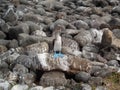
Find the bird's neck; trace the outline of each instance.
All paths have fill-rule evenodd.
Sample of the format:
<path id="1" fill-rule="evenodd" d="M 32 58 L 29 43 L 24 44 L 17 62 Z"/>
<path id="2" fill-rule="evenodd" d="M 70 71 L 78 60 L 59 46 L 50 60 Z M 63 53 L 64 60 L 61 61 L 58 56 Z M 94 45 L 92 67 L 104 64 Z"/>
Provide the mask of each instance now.
<path id="1" fill-rule="evenodd" d="M 61 38 L 60 34 L 58 32 L 55 37 L 56 39 L 60 40 Z"/>

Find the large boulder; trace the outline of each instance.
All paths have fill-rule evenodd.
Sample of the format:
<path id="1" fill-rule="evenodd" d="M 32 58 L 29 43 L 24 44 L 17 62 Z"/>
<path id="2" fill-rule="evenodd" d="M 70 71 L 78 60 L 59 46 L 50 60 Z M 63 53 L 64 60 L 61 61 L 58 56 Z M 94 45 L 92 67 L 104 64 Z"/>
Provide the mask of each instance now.
<path id="1" fill-rule="evenodd" d="M 34 66 L 36 67 L 36 70 L 38 68 L 40 71 L 41 69 L 45 71 L 56 70 L 66 71 L 69 72 L 76 73 L 80 71 L 82 71 L 89 72 L 92 66 L 90 65 L 92 65 L 90 61 L 84 58 L 81 58 L 76 56 L 68 55 L 69 56 L 65 55 L 63 56 L 65 57 L 59 58 L 55 58 L 54 59 L 53 54 L 44 53 L 42 54 L 37 54 L 36 58 L 37 60 L 38 63 L 39 61 L 39 65 Z M 40 66 L 42 67 L 37 67 L 39 66 Z"/>
<path id="2" fill-rule="evenodd" d="M 67 84 L 67 81 L 63 72 L 52 71 L 50 72 L 44 73 L 41 78 L 40 81 L 40 85 L 45 86 L 62 86 Z"/>

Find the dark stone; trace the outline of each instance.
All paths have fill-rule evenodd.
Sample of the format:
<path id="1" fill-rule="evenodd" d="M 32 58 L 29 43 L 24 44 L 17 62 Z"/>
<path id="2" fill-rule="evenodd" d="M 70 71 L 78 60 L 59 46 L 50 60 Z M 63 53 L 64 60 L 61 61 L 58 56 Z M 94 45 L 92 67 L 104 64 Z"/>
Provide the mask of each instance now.
<path id="1" fill-rule="evenodd" d="M 23 65 L 28 68 L 31 68 L 32 67 L 33 61 L 29 56 L 23 55 L 21 55 L 18 57 L 17 58 L 14 62 L 14 64 L 19 64 Z"/>
<path id="2" fill-rule="evenodd" d="M 24 65 L 18 64 L 17 63 L 13 69 L 13 72 L 15 72 L 19 75 L 23 74 L 28 73 L 28 70 Z"/>
<path id="3" fill-rule="evenodd" d="M 96 7 L 104 7 L 108 5 L 108 2 L 105 0 L 93 0 L 93 4 L 94 3 Z"/>
<path id="4" fill-rule="evenodd" d="M 45 8 L 37 8 L 37 10 L 33 11 L 37 14 L 44 15 L 46 15 L 46 13 L 44 9 Z"/>
<path id="5" fill-rule="evenodd" d="M 0 54 L 6 52 L 7 51 L 7 47 L 3 45 L 0 45 Z"/>
<path id="6" fill-rule="evenodd" d="M 51 71 L 53 72 L 48 72 L 43 74 L 40 80 L 40 85 L 45 86 L 62 86 L 67 84 L 67 80 L 65 78 L 64 73 L 55 71 Z"/>
<path id="7" fill-rule="evenodd" d="M 13 6 L 9 6 L 9 7 L 4 16 L 2 17 L 6 20 L 4 21 L 11 22 L 17 21 L 17 16 L 14 11 L 13 8 Z"/>
<path id="8" fill-rule="evenodd" d="M 120 19 L 118 18 L 112 18 L 109 22 L 109 24 L 112 30 L 113 29 L 120 29 Z"/>
<path id="9" fill-rule="evenodd" d="M 0 69 L 7 69 L 8 68 L 8 64 L 6 62 L 2 61 L 0 64 Z"/>
<path id="10" fill-rule="evenodd" d="M 18 41 L 16 39 L 12 39 L 14 40 L 11 40 L 7 46 L 9 48 L 17 48 L 18 46 Z"/>
<path id="11" fill-rule="evenodd" d="M 10 40 L 8 40 L 0 39 L 0 45 L 2 45 L 7 46 L 10 42 Z"/>
<path id="12" fill-rule="evenodd" d="M 112 66 L 119 67 L 119 64 L 117 60 L 111 60 L 107 62 L 107 65 Z"/>
<path id="13" fill-rule="evenodd" d="M 4 32 L 0 31 L 0 39 L 5 39 L 6 38 L 6 34 Z"/>
<path id="14" fill-rule="evenodd" d="M 113 29 L 112 31 L 115 36 L 120 39 L 120 29 Z"/>
<path id="15" fill-rule="evenodd" d="M 28 21 L 26 22 L 29 27 L 30 33 L 31 33 L 36 30 L 40 30 L 41 28 L 39 27 L 41 26 L 31 21 Z"/>
<path id="16" fill-rule="evenodd" d="M 118 0 L 107 0 L 108 2 L 111 6 L 115 6 L 119 5 L 120 1 Z"/>
<path id="17" fill-rule="evenodd" d="M 104 68 L 94 73 L 94 76 L 105 77 L 106 77 L 112 74 L 112 70 L 110 69 Z"/>
<path id="18" fill-rule="evenodd" d="M 62 25 L 60 26 L 66 27 L 69 23 L 66 21 L 62 19 L 59 19 L 57 20 L 53 23 L 50 25 L 50 30 L 52 30 L 53 31 L 57 25 Z"/>
<path id="19" fill-rule="evenodd" d="M 95 73 L 99 71 L 100 69 L 101 71 L 101 67 L 99 66 L 93 66 L 90 72 L 90 73 L 93 77 L 94 73 Z"/>
<path id="20" fill-rule="evenodd" d="M 120 16 L 120 4 L 119 6 L 115 6 L 112 10 L 111 13 L 118 13 Z"/>
<path id="21" fill-rule="evenodd" d="M 103 83 L 103 79 L 100 77 L 91 77 L 88 82 L 90 85 L 95 85 L 96 86 L 104 84 Z"/>
<path id="22" fill-rule="evenodd" d="M 39 23 L 43 21 L 43 18 L 38 14 L 31 14 L 27 13 L 29 14 L 24 14 L 22 20 L 25 21 L 31 21 L 35 23 Z"/>
<path id="23" fill-rule="evenodd" d="M 80 72 L 79 73 L 75 75 L 75 80 L 81 82 L 81 81 L 86 83 L 86 81 L 87 83 L 90 77 L 91 77 L 89 73 L 83 72 L 82 71 Z"/>
<path id="24" fill-rule="evenodd" d="M 35 79 L 36 78 L 34 73 L 22 73 L 19 80 L 19 83 L 23 84 L 24 83 L 28 85 L 32 85 L 34 83 Z"/>
<path id="25" fill-rule="evenodd" d="M 81 84 L 80 90 L 92 90 L 92 87 L 88 84 Z"/>
<path id="26" fill-rule="evenodd" d="M 6 33 L 10 32 L 9 31 L 10 26 L 6 23 L 0 26 L 1 27 L 1 31 L 5 32 Z"/>
<path id="27" fill-rule="evenodd" d="M 108 89 L 104 86 L 97 86 L 95 90 L 106 90 Z"/>
<path id="28" fill-rule="evenodd" d="M 89 27 L 87 23 L 81 20 L 78 20 L 71 23 L 78 29 L 85 28 L 83 29 L 88 29 Z"/>
<path id="29" fill-rule="evenodd" d="M 21 33 L 24 33 L 29 34 L 29 27 L 26 23 L 22 23 L 18 25 L 10 28 L 8 33 L 9 37 L 9 39 L 18 39 L 18 35 Z"/>

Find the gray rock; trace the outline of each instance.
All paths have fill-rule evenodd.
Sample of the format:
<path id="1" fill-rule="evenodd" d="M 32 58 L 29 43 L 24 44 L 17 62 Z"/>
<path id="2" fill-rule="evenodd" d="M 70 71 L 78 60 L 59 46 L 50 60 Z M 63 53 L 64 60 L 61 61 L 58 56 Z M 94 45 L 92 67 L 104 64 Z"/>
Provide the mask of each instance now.
<path id="1" fill-rule="evenodd" d="M 81 56 L 82 54 L 82 52 L 78 50 L 72 49 L 69 47 L 64 47 L 63 45 L 62 49 L 62 53 L 67 54 L 68 54 L 76 56 Z"/>
<path id="2" fill-rule="evenodd" d="M 108 2 L 104 0 L 93 0 L 93 4 L 94 3 L 96 7 L 104 7 L 108 5 Z"/>
<path id="3" fill-rule="evenodd" d="M 102 39 L 103 31 L 102 30 L 92 29 L 90 31 L 91 35 L 93 38 L 93 43 L 101 43 Z"/>
<path id="4" fill-rule="evenodd" d="M 69 38 L 64 38 L 63 36 L 62 41 L 63 45 L 62 43 L 63 47 L 67 47 L 73 50 L 75 50 L 79 51 L 79 45 L 76 41 Z"/>
<path id="5" fill-rule="evenodd" d="M 83 72 L 82 71 L 77 74 L 75 76 L 76 81 L 80 81 L 79 82 L 81 81 L 86 83 L 86 81 L 87 83 L 90 77 L 91 77 L 89 73 Z"/>
<path id="6" fill-rule="evenodd" d="M 42 90 L 54 90 L 54 87 L 52 86 L 48 87 L 47 87 Z"/>
<path id="7" fill-rule="evenodd" d="M 47 0 L 45 1 L 40 2 L 40 4 L 44 5 L 46 10 L 50 11 L 51 10 L 53 9 L 58 10 L 62 9 L 63 7 L 62 3 L 59 2 L 55 0 L 50 0 L 52 1 Z"/>
<path id="8" fill-rule="evenodd" d="M 38 86 L 30 88 L 30 90 L 43 90 L 43 87 L 41 86 Z"/>
<path id="9" fill-rule="evenodd" d="M 88 44 L 84 46 L 83 45 L 82 52 L 82 56 L 85 58 L 92 60 L 96 60 L 97 59 L 97 55 L 99 48 L 96 46 L 92 44 Z"/>
<path id="10" fill-rule="evenodd" d="M 0 79 L 4 79 L 4 74 L 1 70 L 0 73 Z"/>
<path id="11" fill-rule="evenodd" d="M 84 1 L 82 0 L 78 0 L 76 4 L 79 6 L 92 6 L 94 5 L 90 2 L 91 0 Z"/>
<path id="12" fill-rule="evenodd" d="M 7 46 L 10 42 L 10 40 L 8 40 L 0 39 L 0 45 Z"/>
<path id="13" fill-rule="evenodd" d="M 75 9 L 76 7 L 75 3 L 71 2 L 69 2 L 69 6 L 71 9 Z"/>
<path id="14" fill-rule="evenodd" d="M 54 8 L 56 11 L 60 10 L 64 8 L 63 4 L 59 2 L 55 2 L 54 7 Z"/>
<path id="15" fill-rule="evenodd" d="M 116 13 L 120 14 L 120 4 L 119 6 L 115 6 L 112 10 L 112 13 Z"/>
<path id="16" fill-rule="evenodd" d="M 30 35 L 41 36 L 46 37 L 47 36 L 45 32 L 41 30 L 37 30 L 31 33 L 33 34 Z"/>
<path id="17" fill-rule="evenodd" d="M 1 54 L 7 51 L 7 47 L 3 45 L 0 45 L 0 54 Z"/>
<path id="18" fill-rule="evenodd" d="M 87 44 L 92 42 L 93 38 L 90 33 L 89 31 L 85 30 L 81 30 L 81 32 L 77 34 L 74 38 L 80 45 L 81 46 L 83 46 Z"/>
<path id="19" fill-rule="evenodd" d="M 39 23 L 43 21 L 43 18 L 38 14 L 32 14 L 34 13 L 30 14 L 32 13 L 26 13 L 28 14 L 24 14 L 22 20 L 25 21 L 31 21 L 35 23 Z"/>
<path id="20" fill-rule="evenodd" d="M 14 40 L 11 40 L 7 46 L 9 48 L 17 48 L 18 46 L 18 41 L 16 39 L 12 39 Z"/>
<path id="21" fill-rule="evenodd" d="M 44 42 L 40 42 L 42 43 L 37 43 L 26 46 L 26 50 L 25 48 L 26 51 L 25 52 L 31 57 L 35 57 L 37 54 L 46 53 L 50 50 L 49 49 L 48 43 Z"/>
<path id="22" fill-rule="evenodd" d="M 99 71 L 100 69 L 101 71 L 101 67 L 99 66 L 93 66 L 90 72 L 91 75 L 94 75 L 94 73 Z"/>
<path id="23" fill-rule="evenodd" d="M 49 25 L 53 22 L 54 18 L 51 18 L 45 17 L 43 22 L 48 25 Z"/>
<path id="24" fill-rule="evenodd" d="M 115 36 L 120 39 L 120 29 L 113 29 L 112 31 Z"/>
<path id="25" fill-rule="evenodd" d="M 109 22 L 110 27 L 113 29 L 119 29 L 120 27 L 120 19 L 118 18 L 112 18 Z"/>
<path id="26" fill-rule="evenodd" d="M 65 74 L 61 72 L 57 72 L 55 71 L 53 72 L 48 72 L 43 74 L 40 80 L 40 85 L 45 86 L 62 86 L 67 84 L 67 81 L 64 75 Z"/>
<path id="27" fill-rule="evenodd" d="M 0 39 L 5 39 L 6 37 L 5 33 L 1 31 L 0 32 Z"/>
<path id="28" fill-rule="evenodd" d="M 66 21 L 62 19 L 59 19 L 57 20 L 53 23 L 50 25 L 50 30 L 54 30 L 56 26 L 56 25 L 60 25 L 66 27 L 69 23 Z"/>
<path id="29" fill-rule="evenodd" d="M 111 60 L 107 62 L 107 65 L 112 66 L 119 67 L 119 64 L 117 60 Z"/>
<path id="30" fill-rule="evenodd" d="M 10 28 L 9 33 L 9 38 L 12 39 L 17 39 L 19 34 L 22 33 L 30 34 L 29 33 L 29 28 L 27 24 L 26 23 L 22 23 L 18 25 Z"/>
<path id="31" fill-rule="evenodd" d="M 89 27 L 87 23 L 81 20 L 78 20 L 71 23 L 78 29 L 84 28 L 85 29 L 89 29 Z"/>
<path id="32" fill-rule="evenodd" d="M 56 17 L 56 19 L 66 19 L 66 13 L 64 12 L 57 12 Z"/>
<path id="33" fill-rule="evenodd" d="M 105 77 L 110 76 L 108 75 L 112 74 L 113 70 L 112 72 L 112 69 L 106 68 L 104 68 L 94 73 L 94 76 Z"/>
<path id="34" fill-rule="evenodd" d="M 1 27 L 1 31 L 2 31 L 6 33 L 10 32 L 9 31 L 10 26 L 6 23 L 2 24 L 0 27 Z"/>
<path id="35" fill-rule="evenodd" d="M 31 21 L 26 21 L 28 22 L 24 22 L 28 24 L 30 32 L 31 33 L 37 30 L 41 30 L 42 29 L 41 26 Z"/>
<path id="36" fill-rule="evenodd" d="M 24 65 L 18 64 L 17 63 L 13 69 L 13 72 L 19 73 L 17 74 L 19 75 L 23 74 L 28 73 L 28 70 Z"/>
<path id="37" fill-rule="evenodd" d="M 33 61 L 29 56 L 23 55 L 19 55 L 21 56 L 18 56 L 14 62 L 16 64 L 21 64 L 28 68 L 31 68 Z"/>
<path id="38" fill-rule="evenodd" d="M 20 0 L 20 2 L 19 0 L 20 4 L 29 5 L 31 6 L 35 4 L 26 0 Z"/>
<path id="39" fill-rule="evenodd" d="M 41 7 L 37 8 L 34 12 L 34 13 L 42 15 L 46 15 L 46 10 L 45 12 L 44 8 L 39 8 Z"/>
<path id="40" fill-rule="evenodd" d="M 33 35 L 29 36 L 28 34 L 22 33 L 20 34 L 19 35 L 18 39 L 19 43 L 20 46 L 25 46 L 36 43 L 38 42 L 38 38 L 37 40 L 35 36 L 34 38 Z"/>
<path id="41" fill-rule="evenodd" d="M 10 89 L 13 90 L 28 90 L 29 89 L 28 85 L 22 85 L 18 84 L 14 86 Z"/>
<path id="42" fill-rule="evenodd" d="M 103 79 L 100 77 L 91 77 L 88 82 L 89 82 L 90 85 L 95 85 L 96 86 L 104 84 L 103 83 Z"/>
<path id="43" fill-rule="evenodd" d="M 18 74 L 14 72 L 9 71 L 7 74 L 6 79 L 9 83 L 13 85 L 17 83 L 18 79 Z"/>
<path id="44" fill-rule="evenodd" d="M 0 64 L 0 69 L 5 68 L 3 69 L 7 68 L 6 69 L 8 68 L 8 64 L 6 62 L 2 61 Z"/>
<path id="45" fill-rule="evenodd" d="M 0 88 L 2 88 L 2 90 L 10 90 L 11 86 L 8 82 L 8 81 L 3 80 L 5 79 L 0 79 Z"/>
<path id="46" fill-rule="evenodd" d="M 21 74 L 19 77 L 19 83 L 22 84 L 26 84 L 30 86 L 32 86 L 36 78 L 34 73 L 23 73 L 25 74 Z"/>
<path id="47" fill-rule="evenodd" d="M 8 8 L 8 9 L 3 17 L 7 22 L 12 22 L 17 21 L 17 16 L 14 11 L 13 8 L 13 6 L 11 4 Z"/>
<path id="48" fill-rule="evenodd" d="M 88 15 L 92 13 L 92 8 L 88 7 L 81 6 L 77 8 L 76 11 L 82 14 Z"/>
<path id="49" fill-rule="evenodd" d="M 56 70 L 65 71 L 73 73 L 74 71 L 74 73 L 78 73 L 80 71 L 85 71 L 89 72 L 92 66 L 91 67 L 91 62 L 88 60 L 84 58 L 82 58 L 78 56 L 69 55 L 65 55 L 61 58 L 62 57 L 55 58 L 53 57 L 53 53 L 51 54 L 47 53 L 43 53 L 41 54 L 37 54 L 36 59 L 37 65 L 35 62 L 34 64 L 34 68 L 36 68 L 40 70 L 41 70 L 41 69 L 45 71 Z"/>
<path id="50" fill-rule="evenodd" d="M 11 54 L 13 55 L 8 56 L 7 60 L 6 60 L 8 64 L 12 64 L 16 59 L 19 55 L 20 57 L 20 54 L 19 54 L 15 52 L 16 53 Z"/>
<path id="51" fill-rule="evenodd" d="M 109 5 L 115 6 L 119 5 L 120 0 L 119 2 L 119 0 L 109 0 L 107 1 L 111 4 Z"/>
<path id="52" fill-rule="evenodd" d="M 18 10 L 17 8 L 16 15 L 18 16 L 18 20 L 22 20 L 24 13 L 22 10 Z"/>
<path id="53" fill-rule="evenodd" d="M 107 88 L 103 86 L 97 86 L 95 90 L 107 90 Z"/>
<path id="54" fill-rule="evenodd" d="M 79 90 L 92 90 L 92 87 L 90 85 L 86 84 L 81 84 L 81 89 Z"/>
<path id="55" fill-rule="evenodd" d="M 99 47 L 98 47 L 93 44 L 88 44 L 86 45 L 81 49 L 89 52 L 91 52 L 98 53 L 99 49 L 98 51 Z"/>
<path id="56" fill-rule="evenodd" d="M 14 54 L 14 49 L 11 49 L 7 51 L 0 55 L 0 57 L 1 61 L 5 61 L 13 52 Z"/>
<path id="57" fill-rule="evenodd" d="M 2 19 L 0 19 L 0 27 L 5 24 L 5 21 Z"/>
<path id="58" fill-rule="evenodd" d="M 91 28 L 95 28 L 99 29 L 100 25 L 100 22 L 97 20 L 90 20 L 89 24 L 90 22 L 90 26 Z"/>

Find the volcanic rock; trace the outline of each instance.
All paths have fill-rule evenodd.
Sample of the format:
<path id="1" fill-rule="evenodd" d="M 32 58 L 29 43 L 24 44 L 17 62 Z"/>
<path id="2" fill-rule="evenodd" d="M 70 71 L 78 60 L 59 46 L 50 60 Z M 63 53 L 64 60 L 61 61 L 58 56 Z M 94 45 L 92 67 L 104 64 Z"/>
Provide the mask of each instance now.
<path id="1" fill-rule="evenodd" d="M 43 74 L 40 80 L 40 85 L 45 86 L 63 86 L 67 84 L 67 80 L 65 78 L 64 73 L 60 72 L 57 72 L 53 71 L 55 72 L 48 72 Z"/>

